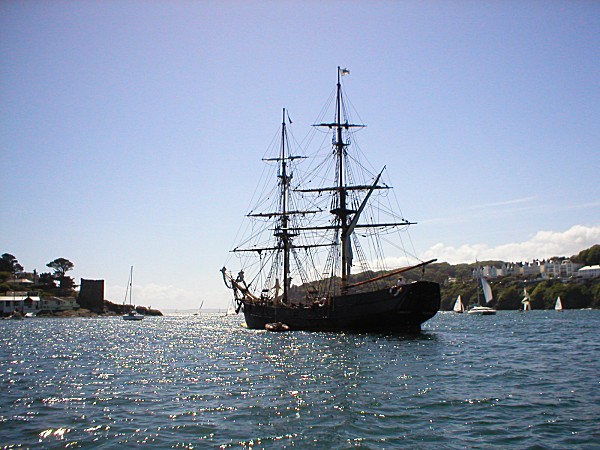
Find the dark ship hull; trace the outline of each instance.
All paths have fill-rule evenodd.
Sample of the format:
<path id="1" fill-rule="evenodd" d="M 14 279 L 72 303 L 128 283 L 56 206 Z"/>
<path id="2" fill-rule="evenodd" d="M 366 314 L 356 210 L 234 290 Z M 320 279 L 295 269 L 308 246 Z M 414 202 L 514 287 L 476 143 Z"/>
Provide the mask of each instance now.
<path id="1" fill-rule="evenodd" d="M 268 323 L 280 322 L 288 326 L 290 330 L 319 331 L 343 331 L 397 333 L 418 333 L 421 329 L 421 324 L 434 316 L 440 308 L 440 292 L 439 283 L 420 281 L 396 288 L 386 289 L 370 292 L 334 297 L 330 304 L 306 306 L 276 306 L 254 302 L 244 302 L 243 309 L 247 327 L 253 329 L 264 329 Z"/>

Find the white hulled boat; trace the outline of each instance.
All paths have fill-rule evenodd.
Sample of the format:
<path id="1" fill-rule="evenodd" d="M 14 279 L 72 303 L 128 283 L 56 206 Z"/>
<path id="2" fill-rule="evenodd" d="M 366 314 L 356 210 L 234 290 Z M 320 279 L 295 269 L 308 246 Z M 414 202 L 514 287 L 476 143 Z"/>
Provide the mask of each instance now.
<path id="1" fill-rule="evenodd" d="M 129 298 L 129 312 L 122 316 L 123 320 L 134 321 L 144 320 L 144 315 L 138 314 L 132 302 L 132 286 L 133 266 L 131 266 L 129 280 L 126 290 L 125 298 L 123 304 L 125 306 Z"/>
<path id="2" fill-rule="evenodd" d="M 491 287 L 488 282 L 481 273 L 481 269 L 478 269 L 477 277 L 479 278 L 480 283 L 484 301 L 481 305 L 479 290 L 478 291 L 478 304 L 471 307 L 467 312 L 468 314 L 489 315 L 494 315 L 497 311 L 493 307 L 488 306 L 493 300 L 493 293 Z"/>

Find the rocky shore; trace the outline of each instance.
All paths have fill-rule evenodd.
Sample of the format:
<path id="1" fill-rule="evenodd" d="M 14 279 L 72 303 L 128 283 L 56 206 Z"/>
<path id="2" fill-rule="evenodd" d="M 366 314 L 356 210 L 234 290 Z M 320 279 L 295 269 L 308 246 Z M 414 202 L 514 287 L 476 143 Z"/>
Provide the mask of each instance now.
<path id="1" fill-rule="evenodd" d="M 36 315 L 39 317 L 60 317 L 65 318 L 74 317 L 103 317 L 118 316 L 126 314 L 132 309 L 129 305 L 121 305 L 105 300 L 104 303 L 104 307 L 102 312 L 94 311 L 84 308 L 80 308 L 71 310 L 57 311 L 41 311 Z M 142 306 L 135 307 L 136 312 L 145 316 L 163 316 L 161 311 Z"/>

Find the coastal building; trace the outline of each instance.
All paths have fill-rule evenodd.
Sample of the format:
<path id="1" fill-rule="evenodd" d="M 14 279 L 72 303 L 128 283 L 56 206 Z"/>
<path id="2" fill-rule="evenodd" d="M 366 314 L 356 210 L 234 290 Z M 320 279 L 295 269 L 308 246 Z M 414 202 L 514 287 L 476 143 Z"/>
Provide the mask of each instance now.
<path id="1" fill-rule="evenodd" d="M 595 278 L 600 276 L 600 265 L 594 265 L 590 266 L 585 266 L 581 268 L 577 271 L 577 275 L 584 279 L 590 279 Z"/>
<path id="2" fill-rule="evenodd" d="M 541 272 L 542 278 L 547 279 L 556 278 L 560 278 L 561 262 L 563 261 L 557 260 L 549 260 L 547 261 L 542 261 L 541 267 Z"/>
<path id="3" fill-rule="evenodd" d="M 82 308 L 85 308 L 98 313 L 102 313 L 104 310 L 104 280 L 90 280 L 81 278 L 81 281 L 78 301 Z"/>
<path id="4" fill-rule="evenodd" d="M 489 279 L 493 279 L 507 275 L 511 273 L 509 267 L 506 263 L 502 263 L 500 267 L 492 266 L 488 265 L 481 267 L 481 275 L 485 278 Z"/>
<path id="5" fill-rule="evenodd" d="M 578 270 L 579 269 L 583 267 L 583 264 L 575 263 L 568 259 L 564 259 L 561 263 L 560 273 L 561 277 L 565 277 L 565 278 L 573 276 Z"/>
<path id="6" fill-rule="evenodd" d="M 488 279 L 493 279 L 504 276 L 519 275 L 529 279 L 534 278 L 552 279 L 567 278 L 579 273 L 577 272 L 583 265 L 575 262 L 568 259 L 560 258 L 549 260 L 537 260 L 512 263 L 502 263 L 500 267 L 489 265 L 484 266 L 479 269 L 482 276 Z"/>
<path id="7" fill-rule="evenodd" d="M 77 303 L 75 298 L 69 297 L 58 297 L 51 296 L 47 297 L 42 297 L 41 304 L 41 309 L 45 311 L 50 311 L 55 312 L 72 310 L 79 309 L 80 305 Z"/>
<path id="8" fill-rule="evenodd" d="M 22 314 L 29 314 L 36 315 L 41 309 L 41 300 L 38 292 L 22 291 L 9 291 L 0 296 L 0 313 L 3 315 L 11 315 L 16 311 Z"/>
<path id="9" fill-rule="evenodd" d="M 520 269 L 520 274 L 524 276 L 525 277 L 537 277 L 541 272 L 540 262 L 536 260 L 532 261 L 534 262 L 527 262 L 523 263 Z"/>
<path id="10" fill-rule="evenodd" d="M 497 278 L 497 271 L 496 267 L 487 265 L 481 268 L 481 275 L 485 278 L 490 279 Z"/>

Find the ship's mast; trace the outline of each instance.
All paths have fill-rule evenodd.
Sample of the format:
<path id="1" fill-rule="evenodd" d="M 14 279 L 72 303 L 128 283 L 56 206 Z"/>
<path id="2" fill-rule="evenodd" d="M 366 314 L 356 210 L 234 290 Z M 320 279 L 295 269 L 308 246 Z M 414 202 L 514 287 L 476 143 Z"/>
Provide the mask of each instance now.
<path id="1" fill-rule="evenodd" d="M 358 223 L 372 193 L 376 190 L 391 188 L 379 183 L 383 170 L 377 175 L 371 184 L 352 184 L 348 170 L 347 150 L 350 144 L 349 133 L 351 129 L 366 127 L 361 124 L 349 123 L 344 104 L 341 81 L 342 76 L 348 74 L 349 70 L 338 67 L 334 121 L 312 124 L 316 127 L 326 127 L 333 135 L 332 144 L 333 150 L 331 155 L 335 158 L 335 176 L 330 186 L 311 188 L 291 188 L 292 172 L 291 168 L 294 160 L 306 158 L 289 154 L 289 145 L 286 124 L 287 115 L 284 108 L 281 133 L 281 144 L 276 157 L 262 160 L 269 162 L 278 162 L 279 200 L 276 211 L 266 212 L 252 212 L 247 216 L 276 220 L 273 236 L 277 239 L 273 246 L 248 246 L 244 248 L 236 247 L 232 252 L 255 252 L 259 254 L 265 251 L 277 253 L 273 261 L 278 266 L 267 278 L 268 285 L 264 291 L 273 289 L 273 281 L 275 291 L 274 300 L 288 303 L 290 294 L 292 269 L 295 261 L 292 254 L 296 249 L 307 249 L 317 247 L 338 247 L 334 250 L 339 258 L 335 275 L 341 276 L 341 291 L 344 292 L 356 286 L 350 284 L 351 271 L 353 260 L 352 235 L 356 229 L 406 226 L 412 224 L 405 220 L 382 223 Z M 328 192 L 333 194 L 330 212 L 335 218 L 334 222 L 326 225 L 320 224 L 299 224 L 293 217 L 325 212 L 318 207 L 313 210 L 296 210 L 292 200 L 293 193 L 312 193 Z M 335 240 L 294 243 L 296 237 L 307 232 L 324 232 L 328 230 L 335 231 Z M 359 191 L 366 192 L 361 201 L 355 193 Z M 249 295 L 246 287 L 244 295 L 248 295 L 254 300 L 259 299 Z M 284 278 L 272 280 L 272 275 Z"/>
<path id="2" fill-rule="evenodd" d="M 338 174 L 337 179 L 338 187 L 337 185 L 338 203 L 337 208 L 330 212 L 338 216 L 340 222 L 341 258 L 341 273 L 342 289 L 345 289 L 350 275 L 351 263 L 351 259 L 350 236 L 348 232 L 348 215 L 354 212 L 348 210 L 346 206 L 346 194 L 344 174 L 344 160 L 347 144 L 343 139 L 342 108 L 341 73 L 341 68 L 338 68 L 335 127 L 336 137 L 334 144 L 336 153 Z"/>
<path id="3" fill-rule="evenodd" d="M 283 110 L 282 128 L 281 145 L 281 173 L 279 177 L 281 181 L 281 225 L 280 230 L 276 230 L 276 236 L 280 238 L 283 249 L 283 255 L 284 259 L 283 264 L 283 302 L 287 303 L 290 278 L 290 266 L 289 261 L 290 257 L 291 237 L 288 227 L 289 218 L 287 214 L 288 205 L 289 185 L 291 178 L 287 173 L 287 165 L 285 145 L 287 139 L 285 117 L 285 107 Z"/>

